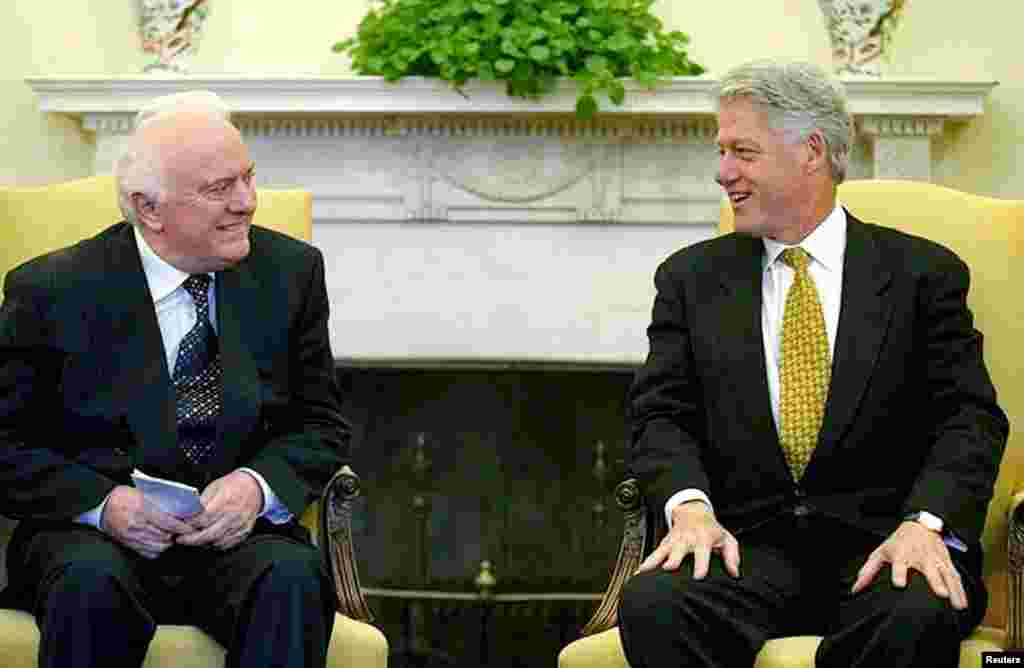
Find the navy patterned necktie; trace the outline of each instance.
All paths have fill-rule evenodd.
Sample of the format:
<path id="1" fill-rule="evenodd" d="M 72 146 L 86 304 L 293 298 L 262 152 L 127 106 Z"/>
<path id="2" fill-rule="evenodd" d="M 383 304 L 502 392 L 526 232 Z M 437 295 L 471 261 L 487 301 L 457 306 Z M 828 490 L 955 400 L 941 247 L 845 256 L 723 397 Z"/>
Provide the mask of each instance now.
<path id="1" fill-rule="evenodd" d="M 221 377 L 222 373 L 216 336 L 209 319 L 208 289 L 211 279 L 207 274 L 190 275 L 184 282 L 183 286 L 195 303 L 197 315 L 196 323 L 180 342 L 172 378 L 176 396 L 176 415 L 178 442 L 187 460 L 193 464 L 201 464 L 212 452 L 216 437 L 216 422 L 221 410 Z"/>

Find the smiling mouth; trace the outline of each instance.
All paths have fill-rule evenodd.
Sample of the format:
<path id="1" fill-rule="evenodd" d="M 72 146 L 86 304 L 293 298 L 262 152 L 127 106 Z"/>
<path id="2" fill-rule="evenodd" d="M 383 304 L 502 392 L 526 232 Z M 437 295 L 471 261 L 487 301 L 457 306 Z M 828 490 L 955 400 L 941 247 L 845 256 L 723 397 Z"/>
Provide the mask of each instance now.
<path id="1" fill-rule="evenodd" d="M 731 202 L 734 206 L 741 204 L 751 197 L 750 193 L 744 192 L 730 192 L 728 196 Z"/>
<path id="2" fill-rule="evenodd" d="M 234 231 L 240 228 L 246 228 L 250 225 L 248 220 L 241 220 L 229 224 L 218 226 L 218 229 L 224 231 Z"/>

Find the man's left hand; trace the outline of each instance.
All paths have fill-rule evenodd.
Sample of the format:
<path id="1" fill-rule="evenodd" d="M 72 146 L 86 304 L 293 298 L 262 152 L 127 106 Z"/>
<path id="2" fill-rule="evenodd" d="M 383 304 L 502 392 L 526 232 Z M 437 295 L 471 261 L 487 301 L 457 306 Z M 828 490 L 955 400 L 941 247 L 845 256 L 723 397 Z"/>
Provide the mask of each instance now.
<path id="1" fill-rule="evenodd" d="M 901 524 L 891 536 L 869 555 L 852 588 L 852 593 L 857 593 L 869 585 L 885 563 L 891 564 L 892 582 L 896 588 L 906 587 L 908 569 L 916 570 L 924 575 L 934 593 L 943 598 L 947 598 L 955 609 L 962 610 L 967 608 L 967 599 L 961 578 L 951 560 L 949 550 L 939 534 L 913 521 L 906 521 Z"/>
<path id="2" fill-rule="evenodd" d="M 202 492 L 200 499 L 205 509 L 202 513 L 186 520 L 195 531 L 178 537 L 176 542 L 190 546 L 210 546 L 223 550 L 236 546 L 244 540 L 252 530 L 263 506 L 263 496 L 261 488 L 253 476 L 243 471 L 235 471 L 212 482 Z"/>

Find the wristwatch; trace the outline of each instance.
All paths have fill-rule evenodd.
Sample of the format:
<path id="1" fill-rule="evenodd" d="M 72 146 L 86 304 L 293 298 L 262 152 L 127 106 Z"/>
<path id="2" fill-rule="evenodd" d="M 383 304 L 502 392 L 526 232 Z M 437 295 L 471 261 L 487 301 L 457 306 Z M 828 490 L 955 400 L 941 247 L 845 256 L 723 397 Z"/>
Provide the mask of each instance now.
<path id="1" fill-rule="evenodd" d="M 904 520 L 918 522 L 926 528 L 941 534 L 944 527 L 944 523 L 942 519 L 926 511 L 919 511 L 906 515 Z"/>

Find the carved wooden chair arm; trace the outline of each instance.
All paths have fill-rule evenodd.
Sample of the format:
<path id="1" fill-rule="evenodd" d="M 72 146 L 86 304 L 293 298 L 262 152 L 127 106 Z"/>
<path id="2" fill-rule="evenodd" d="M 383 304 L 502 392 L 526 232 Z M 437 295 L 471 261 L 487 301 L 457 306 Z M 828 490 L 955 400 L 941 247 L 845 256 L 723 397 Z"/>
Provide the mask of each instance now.
<path id="1" fill-rule="evenodd" d="M 1024 490 L 1013 495 L 1008 511 L 1008 598 L 1007 650 L 1018 650 L 1024 648 Z"/>
<path id="2" fill-rule="evenodd" d="M 355 620 L 370 623 L 373 618 L 360 587 L 353 546 L 351 521 L 354 501 L 361 493 L 359 477 L 346 464 L 332 478 L 325 487 L 320 503 L 318 523 L 321 548 L 327 568 L 334 582 L 339 613 Z"/>
<path id="3" fill-rule="evenodd" d="M 613 495 L 617 504 L 624 513 L 624 533 L 617 560 L 610 582 L 594 614 L 582 631 L 583 637 L 607 630 L 616 625 L 618 607 L 623 587 L 626 581 L 637 569 L 645 553 L 649 526 L 646 509 L 637 480 L 630 478 L 618 484 Z"/>

